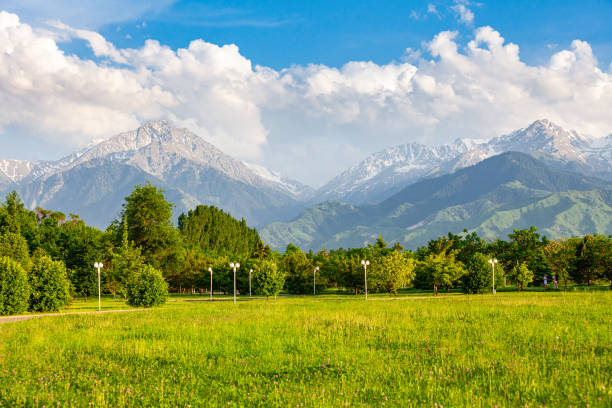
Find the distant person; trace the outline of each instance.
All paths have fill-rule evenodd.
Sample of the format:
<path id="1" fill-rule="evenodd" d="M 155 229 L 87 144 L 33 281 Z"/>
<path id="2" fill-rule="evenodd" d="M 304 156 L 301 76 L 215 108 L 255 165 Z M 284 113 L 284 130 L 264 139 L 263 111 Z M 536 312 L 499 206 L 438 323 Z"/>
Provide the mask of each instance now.
<path id="1" fill-rule="evenodd" d="M 548 283 L 547 279 L 547 275 L 545 273 L 543 280 L 544 286 L 546 290 L 547 288 L 547 283 Z"/>
<path id="2" fill-rule="evenodd" d="M 556 275 L 553 275 L 554 289 L 558 289 L 558 280 Z"/>

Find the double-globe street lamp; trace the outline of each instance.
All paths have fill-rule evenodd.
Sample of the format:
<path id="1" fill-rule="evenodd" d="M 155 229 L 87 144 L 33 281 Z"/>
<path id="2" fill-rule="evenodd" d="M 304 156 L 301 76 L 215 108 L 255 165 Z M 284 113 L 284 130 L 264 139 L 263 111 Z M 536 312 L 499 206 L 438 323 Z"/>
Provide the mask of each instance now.
<path id="1" fill-rule="evenodd" d="M 492 293 L 495 294 L 496 294 L 495 283 L 495 264 L 499 262 L 498 261 L 497 259 L 489 259 L 488 261 L 492 266 Z"/>
<path id="2" fill-rule="evenodd" d="M 369 260 L 362 260 L 361 263 L 363 265 L 364 269 L 364 273 L 365 289 L 365 299 L 366 301 L 368 297 L 367 282 L 367 266 L 371 265 Z"/>
<path id="3" fill-rule="evenodd" d="M 241 264 L 232 262 L 229 264 L 231 269 L 233 269 L 234 279 L 234 304 L 236 304 L 236 269 L 240 267 L 240 265 Z"/>
<path id="4" fill-rule="evenodd" d="M 101 311 L 101 292 L 100 273 L 100 269 L 103 268 L 103 263 L 101 262 L 96 262 L 95 261 L 94 266 L 97 270 L 98 276 L 98 285 L 99 305 L 99 311 Z"/>

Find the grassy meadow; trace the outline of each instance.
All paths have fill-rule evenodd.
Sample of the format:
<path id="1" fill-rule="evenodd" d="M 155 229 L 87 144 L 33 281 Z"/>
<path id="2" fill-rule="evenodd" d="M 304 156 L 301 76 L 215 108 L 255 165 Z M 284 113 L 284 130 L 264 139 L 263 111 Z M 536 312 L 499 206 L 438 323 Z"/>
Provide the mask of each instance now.
<path id="1" fill-rule="evenodd" d="M 0 324 L 0 407 L 102 406 L 145 406 L 168 407 L 237 406 L 322 407 L 326 406 L 549 407 L 612 407 L 612 292 L 516 292 L 491 295 L 414 296 L 391 301 L 383 295 L 368 301 L 350 296 L 280 297 L 276 300 L 258 299 L 246 302 L 189 302 L 177 297 L 162 308 L 132 313 L 88 314 L 50 317 Z M 74 302 L 71 310 L 97 309 L 97 299 L 91 298 L 86 307 Z M 104 299 L 105 306 L 123 308 L 120 300 Z"/>

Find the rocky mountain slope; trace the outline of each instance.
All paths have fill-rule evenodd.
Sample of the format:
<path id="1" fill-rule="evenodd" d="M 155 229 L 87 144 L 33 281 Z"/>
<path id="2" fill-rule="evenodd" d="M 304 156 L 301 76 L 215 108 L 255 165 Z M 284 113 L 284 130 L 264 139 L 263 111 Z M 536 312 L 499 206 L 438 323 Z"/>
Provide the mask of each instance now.
<path id="1" fill-rule="evenodd" d="M 166 121 L 150 121 L 133 131 L 123 133 L 56 161 L 30 162 L 6 161 L 0 162 L 1 187 L 5 190 L 16 189 L 28 207 L 33 208 L 37 206 L 78 214 L 94 225 L 104 228 L 119 213 L 124 198 L 135 185 L 149 181 L 165 189 L 170 200 L 175 203 L 177 214 L 201 203 L 219 206 L 237 217 L 245 217 L 253 226 L 292 216 L 302 207 L 298 200 L 301 196 L 311 193 L 308 188 L 299 183 L 277 177 L 264 177 L 260 174 L 267 170 L 259 168 L 257 172 L 244 163 L 232 158 L 186 129 L 178 129 Z"/>
<path id="2" fill-rule="evenodd" d="M 486 141 L 470 139 L 458 139 L 452 144 L 433 147 L 417 144 L 410 144 L 399 146 L 376 153 L 340 174 L 318 190 L 312 203 L 328 200 L 339 200 L 354 204 L 359 204 L 384 200 L 408 185 L 422 179 L 449 173 L 461 168 L 467 167 L 504 152 L 514 151 L 527 153 L 555 167 L 607 179 L 612 181 L 612 135 L 606 139 L 593 140 L 574 131 L 567 131 L 544 118 L 535 122 L 526 128 Z"/>
<path id="3" fill-rule="evenodd" d="M 283 248 L 289 241 L 306 249 L 357 247 L 374 241 L 380 233 L 389 242 L 398 241 L 411 249 L 449 231 L 457 233 L 467 229 L 489 239 L 505 236 L 515 228 L 525 228 L 535 224 L 551 238 L 597 232 L 612 234 L 612 183 L 599 179 L 559 169 L 523 153 L 511 152 L 492 157 L 451 174 L 426 179 L 408 186 L 386 200 L 376 204 L 356 206 L 335 201 L 323 203 L 308 210 L 292 222 L 271 224 L 261 232 L 262 238 L 276 248 Z"/>

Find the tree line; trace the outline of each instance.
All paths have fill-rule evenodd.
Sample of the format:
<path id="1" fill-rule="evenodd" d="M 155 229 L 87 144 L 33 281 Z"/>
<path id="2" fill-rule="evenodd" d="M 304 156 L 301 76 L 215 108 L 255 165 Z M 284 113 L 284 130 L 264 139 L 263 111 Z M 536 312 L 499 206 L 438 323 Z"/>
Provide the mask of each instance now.
<path id="1" fill-rule="evenodd" d="M 312 251 L 305 252 L 291 243 L 283 252 L 273 251 L 262 242 L 257 231 L 216 207 L 201 205 L 179 216 L 177 228 L 172 221 L 173 205 L 166 200 L 162 190 L 148 183 L 136 187 L 125 200 L 122 211 L 111 225 L 103 231 L 88 225 L 76 215 L 42 209 L 28 210 L 15 192 L 9 193 L 0 209 L 0 299 L 9 299 L 11 288 L 24 287 L 18 301 L 0 300 L 0 315 L 30 310 L 57 310 L 69 302 L 70 298 L 97 295 L 97 273 L 93 267 L 94 262 L 102 262 L 104 266 L 101 272 L 102 292 L 127 298 L 132 304 L 147 306 L 164 302 L 167 290 L 183 293 L 208 293 L 210 289 L 210 269 L 213 275 L 213 291 L 228 293 L 233 290 L 233 273 L 230 262 L 242 264 L 236 278 L 239 293 L 248 293 L 250 279 L 256 293 L 273 296 L 283 291 L 294 294 L 305 294 L 332 288 L 358 294 L 365 290 L 363 259 L 368 261 L 368 290 L 396 294 L 398 290 L 409 287 L 437 291 L 460 288 L 467 293 L 480 293 L 492 287 L 491 260 L 496 259 L 496 286 L 516 285 L 520 291 L 530 285 L 542 285 L 545 278 L 565 288 L 572 284 L 594 284 L 601 281 L 612 282 L 612 238 L 599 234 L 550 241 L 533 227 L 515 231 L 506 238 L 487 242 L 472 231 L 442 236 L 413 251 L 404 249 L 399 243 L 388 245 L 381 236 L 373 243 L 361 248 Z M 49 295 L 51 286 L 58 289 L 53 301 L 45 302 L 37 297 Z M 142 300 L 151 294 L 141 293 L 148 287 L 157 287 L 155 300 Z M 51 284 L 48 275 L 53 277 L 55 283 Z M 1 306 L 11 303 L 19 306 Z"/>

